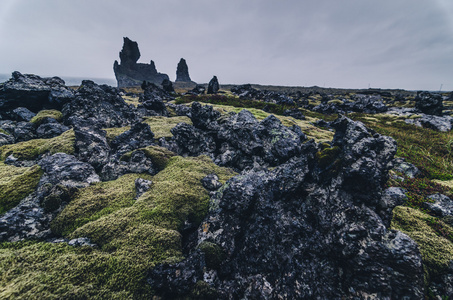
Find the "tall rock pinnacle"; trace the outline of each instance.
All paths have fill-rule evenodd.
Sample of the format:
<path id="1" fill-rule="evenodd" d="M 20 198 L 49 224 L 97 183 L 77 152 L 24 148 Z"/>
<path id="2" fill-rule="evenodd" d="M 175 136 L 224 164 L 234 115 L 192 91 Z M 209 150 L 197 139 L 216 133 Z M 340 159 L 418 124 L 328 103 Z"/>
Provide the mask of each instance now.
<path id="1" fill-rule="evenodd" d="M 187 64 L 184 58 L 181 58 L 177 66 L 176 77 L 176 82 L 191 82 L 191 80 L 190 78 Z"/>
<path id="2" fill-rule="evenodd" d="M 117 81 L 118 87 L 138 86 L 142 84 L 143 81 L 147 81 L 159 85 L 166 79 L 169 80 L 168 75 L 158 72 L 153 61 L 151 60 L 150 64 L 138 63 L 137 62 L 140 57 L 140 53 L 137 42 L 133 41 L 126 37 L 124 37 L 123 47 L 119 54 L 120 58 L 120 63 L 117 61 L 114 62 L 114 70 Z"/>

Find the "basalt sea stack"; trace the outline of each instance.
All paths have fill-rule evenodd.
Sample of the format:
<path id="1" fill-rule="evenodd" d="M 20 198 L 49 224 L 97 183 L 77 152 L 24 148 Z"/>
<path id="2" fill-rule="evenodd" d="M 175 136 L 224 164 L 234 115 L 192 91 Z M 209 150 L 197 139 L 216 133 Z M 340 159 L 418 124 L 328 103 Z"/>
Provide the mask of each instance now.
<path id="1" fill-rule="evenodd" d="M 114 66 L 114 70 L 117 81 L 118 87 L 138 86 L 144 81 L 146 81 L 160 85 L 165 79 L 169 79 L 168 75 L 158 72 L 153 61 L 151 59 L 150 64 L 138 63 L 137 62 L 140 57 L 140 53 L 137 42 L 133 41 L 126 37 L 124 37 L 124 41 L 123 48 L 119 54 L 121 62 L 115 61 Z"/>

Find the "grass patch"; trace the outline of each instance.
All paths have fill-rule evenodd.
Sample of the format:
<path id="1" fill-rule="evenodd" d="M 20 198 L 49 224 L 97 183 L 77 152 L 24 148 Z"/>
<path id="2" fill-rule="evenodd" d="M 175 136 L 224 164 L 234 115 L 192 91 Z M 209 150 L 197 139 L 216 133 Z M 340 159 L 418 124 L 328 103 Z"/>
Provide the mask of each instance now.
<path id="1" fill-rule="evenodd" d="M 151 130 L 154 134 L 155 139 L 158 139 L 162 137 L 169 138 L 173 136 L 170 130 L 178 124 L 182 122 L 192 125 L 191 119 L 185 116 L 170 117 L 156 116 L 151 117 L 145 117 L 143 122 L 150 126 Z"/>
<path id="2" fill-rule="evenodd" d="M 0 159 L 4 160 L 11 154 L 15 157 L 21 160 L 31 160 L 36 158 L 40 155 L 48 152 L 52 154 L 62 152 L 69 154 L 73 154 L 75 150 L 74 147 L 75 137 L 74 132 L 72 129 L 63 133 L 59 136 L 49 139 L 35 139 L 27 141 L 14 144 L 6 145 L 0 147 Z"/>
<path id="3" fill-rule="evenodd" d="M 62 120 L 63 116 L 61 112 L 57 110 L 41 110 L 43 111 L 39 111 L 36 116 L 33 117 L 30 121 L 31 123 L 35 123 L 38 126 L 43 122 L 45 118 L 52 118 L 60 122 Z"/>
<path id="4" fill-rule="evenodd" d="M 127 104 L 132 105 L 136 107 L 140 104 L 139 99 L 139 97 L 123 96 L 122 97 L 123 99 Z"/>
<path id="5" fill-rule="evenodd" d="M 6 165 L 0 161 L 0 215 L 17 205 L 21 200 L 34 191 L 43 173 L 40 167 L 37 165 L 27 168 L 19 168 L 14 166 Z"/>
<path id="6" fill-rule="evenodd" d="M 391 224 L 391 228 L 399 230 L 411 237 L 419 246 L 423 261 L 425 276 L 425 283 L 429 283 L 434 278 L 442 274 L 446 269 L 453 257 L 453 245 L 451 241 L 453 234 L 453 228 L 427 214 L 413 208 L 398 206 L 393 211 L 393 219 Z"/>
<path id="7" fill-rule="evenodd" d="M 179 231 L 187 219 L 198 224 L 207 213 L 210 193 L 202 187 L 200 180 L 210 173 L 216 173 L 223 182 L 236 174 L 230 170 L 216 166 L 207 156 L 185 158 L 176 156 L 167 159 L 164 169 L 152 178 L 153 182 L 150 190 L 134 202 L 135 190 L 132 185 L 137 177 L 151 178 L 136 174 L 125 175 L 114 181 L 99 183 L 80 190 L 58 218 L 53 225 L 60 224 L 59 231 L 69 238 L 88 237 L 94 242 L 98 244 L 100 248 L 78 247 L 71 247 L 65 244 L 57 244 L 30 242 L 4 243 L 0 245 L 0 298 L 29 299 L 147 299 L 153 296 L 152 287 L 146 283 L 147 272 L 157 264 L 167 262 L 175 262 L 182 259 L 181 235 Z M 150 149 L 150 152 L 163 153 L 158 149 Z M 65 222 L 75 225 L 70 228 Z"/>

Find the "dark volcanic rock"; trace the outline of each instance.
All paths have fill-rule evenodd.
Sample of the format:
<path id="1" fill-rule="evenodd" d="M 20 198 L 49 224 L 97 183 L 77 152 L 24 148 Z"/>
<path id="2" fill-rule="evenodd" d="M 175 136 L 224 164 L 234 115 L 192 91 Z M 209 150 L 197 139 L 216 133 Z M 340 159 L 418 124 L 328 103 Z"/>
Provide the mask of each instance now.
<path id="1" fill-rule="evenodd" d="M 352 97 L 352 101 L 347 100 L 331 99 L 325 95 L 321 104 L 313 108 L 314 111 L 319 112 L 325 114 L 344 113 L 355 112 L 361 112 L 371 114 L 387 112 L 388 108 L 382 101 L 381 96 L 371 95 L 366 95 L 358 94 Z"/>
<path id="2" fill-rule="evenodd" d="M 72 90 L 65 86 L 65 82 L 61 79 L 57 77 L 49 78 L 42 78 L 36 75 L 22 74 L 16 71 L 12 73 L 12 78 L 4 83 L 0 84 L 0 115 L 10 110 L 20 107 L 24 107 L 33 112 L 37 112 L 45 108 L 52 108 L 61 109 L 62 105 L 72 100 L 74 96 Z"/>
<path id="3" fill-rule="evenodd" d="M 440 116 L 442 115 L 443 105 L 443 100 L 441 95 L 440 94 L 436 94 L 424 91 L 420 91 L 422 92 L 417 92 L 417 95 L 415 99 L 415 108 L 426 114 L 432 115 L 436 115 Z"/>
<path id="4" fill-rule="evenodd" d="M 188 92 L 189 94 L 200 95 L 205 93 L 206 89 L 204 86 L 200 85 L 196 85 L 192 90 Z"/>
<path id="5" fill-rule="evenodd" d="M 220 115 L 209 106 L 202 106 L 195 102 L 192 106 L 191 118 L 194 125 L 179 124 L 171 131 L 179 148 L 177 152 L 182 155 L 194 155 L 207 154 L 214 158 L 215 162 L 220 165 L 232 167 L 238 170 L 255 166 L 275 166 L 287 160 L 300 152 L 300 145 L 306 138 L 297 126 L 291 129 L 284 126 L 275 116 L 271 115 L 264 120 L 260 122 L 246 109 L 237 114 L 232 114 L 227 118 L 223 118 L 219 123 L 217 119 Z"/>
<path id="6" fill-rule="evenodd" d="M 429 199 L 435 202 L 434 203 L 426 202 L 424 204 L 425 208 L 435 215 L 441 217 L 453 217 L 453 200 L 451 200 L 448 196 L 441 194 L 435 194 L 428 196 L 428 200 Z"/>
<path id="7" fill-rule="evenodd" d="M 38 138 L 47 139 L 55 137 L 60 135 L 64 132 L 70 129 L 69 127 L 63 125 L 58 123 L 59 122 L 51 122 L 43 124 L 42 124 L 36 129 L 36 133 Z"/>
<path id="8" fill-rule="evenodd" d="M 174 93 L 175 91 L 173 85 L 171 81 L 167 79 L 164 79 L 161 84 L 162 85 L 162 89 L 168 93 Z"/>
<path id="9" fill-rule="evenodd" d="M 388 177 L 388 173 L 397 145 L 392 139 L 369 132 L 362 124 L 342 118 L 334 122 L 337 130 L 332 147 L 320 151 L 314 143 L 306 143 L 300 154 L 271 171 L 252 171 L 232 178 L 211 198 L 210 213 L 198 229 L 197 250 L 185 260 L 175 265 L 162 265 L 151 272 L 149 282 L 158 288 L 159 293 L 168 297 L 183 296 L 202 282 L 215 291 L 217 299 L 331 299 L 368 298 L 423 299 L 424 284 L 421 257 L 416 244 L 403 233 L 387 229 L 385 225 L 391 217 L 391 211 L 398 201 L 385 201 L 387 210 L 380 210 L 382 203 L 382 188 Z M 385 224 L 379 214 L 386 214 Z M 205 256 L 197 254 L 201 250 Z"/>
<path id="10" fill-rule="evenodd" d="M 427 128 L 442 132 L 446 132 L 451 130 L 453 125 L 453 117 L 449 116 L 444 116 L 428 115 L 424 114 L 419 118 L 411 119 L 407 119 L 404 121 L 408 124 L 412 124 L 416 126 L 421 127 Z"/>
<path id="11" fill-rule="evenodd" d="M 74 156 L 62 153 L 58 153 L 51 156 L 47 156 L 38 162 L 45 174 L 42 177 L 35 192 L 34 192 L 20 202 L 18 206 L 10 210 L 0 217 L 0 241 L 17 241 L 25 239 L 44 239 L 50 237 L 52 234 L 49 227 L 52 220 L 56 215 L 69 200 L 71 195 L 79 188 L 85 187 L 92 183 L 99 181 L 99 177 L 94 170 L 89 164 L 78 161 Z"/>
<path id="12" fill-rule="evenodd" d="M 103 167 L 109 160 L 110 151 L 110 147 L 107 141 L 106 136 L 106 132 L 95 125 L 88 123 L 83 124 L 79 124 L 74 128 L 75 138 L 75 148 L 78 159 L 91 165 L 99 172 Z"/>
<path id="13" fill-rule="evenodd" d="M 36 125 L 32 123 L 26 122 L 17 122 L 13 130 L 13 135 L 15 139 L 15 142 L 19 142 L 26 141 L 33 139 L 37 137 L 36 132 Z"/>
<path id="14" fill-rule="evenodd" d="M 139 115 L 144 116 L 167 116 L 168 112 L 165 103 L 162 101 L 167 100 L 174 99 L 169 93 L 155 85 L 155 84 L 144 81 L 141 86 L 144 92 L 144 94 L 138 99 L 141 103 L 137 108 Z"/>
<path id="15" fill-rule="evenodd" d="M 115 138 L 113 140 L 111 143 L 111 147 L 114 152 L 119 156 L 136 149 L 145 147 L 153 144 L 154 140 L 154 135 L 150 128 L 148 124 L 142 123 L 137 123 L 132 126 L 130 130 L 126 131 Z"/>
<path id="16" fill-rule="evenodd" d="M 138 121 L 135 109 L 132 105 L 128 105 L 122 98 L 118 89 L 104 85 L 98 85 L 92 81 L 84 80 L 77 92 L 74 100 L 64 105 L 62 111 L 65 124 L 74 126 L 80 124 L 84 124 L 88 121 L 104 128 L 113 127 L 121 127 L 129 125 Z"/>
<path id="17" fill-rule="evenodd" d="M 118 61 L 114 61 L 114 70 L 117 81 L 118 87 L 139 86 L 144 80 L 157 84 L 161 84 L 164 79 L 170 80 L 169 79 L 168 75 L 157 72 L 155 65 L 151 60 L 150 64 L 136 63 L 140 57 L 140 54 L 137 42 L 132 41 L 128 38 L 124 36 L 124 42 L 123 47 L 119 55 L 121 60 L 119 65 Z"/>
<path id="18" fill-rule="evenodd" d="M 218 80 L 216 76 L 213 76 L 213 77 L 208 84 L 207 93 L 208 94 L 216 94 L 219 90 L 219 84 Z"/>
<path id="19" fill-rule="evenodd" d="M 177 66 L 176 75 L 176 82 L 191 82 L 190 75 L 189 77 L 189 72 L 187 64 L 184 58 L 181 58 Z"/>
<path id="20" fill-rule="evenodd" d="M 19 107 L 11 111 L 11 118 L 9 118 L 9 119 L 17 121 L 24 121 L 29 122 L 36 114 L 32 112 L 28 109 L 23 107 Z"/>

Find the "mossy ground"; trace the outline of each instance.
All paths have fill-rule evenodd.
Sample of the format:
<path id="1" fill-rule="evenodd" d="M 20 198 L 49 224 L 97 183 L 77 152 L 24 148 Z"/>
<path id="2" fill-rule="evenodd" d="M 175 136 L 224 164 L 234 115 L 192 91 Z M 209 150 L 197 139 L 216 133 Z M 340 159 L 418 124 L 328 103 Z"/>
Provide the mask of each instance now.
<path id="1" fill-rule="evenodd" d="M 439 220 L 419 210 L 402 206 L 398 206 L 393 211 L 392 228 L 402 231 L 411 237 L 418 245 L 423 259 L 425 275 L 425 280 L 428 282 L 435 277 L 440 275 L 444 272 L 451 260 L 453 260 L 453 246 L 451 238 L 453 235 L 453 228 Z"/>
<path id="2" fill-rule="evenodd" d="M 21 168 L 4 164 L 3 162 L 0 162 L 0 215 L 17 205 L 21 200 L 34 191 L 40 179 L 43 172 L 39 166 L 35 166 L 27 168 Z"/>
<path id="3" fill-rule="evenodd" d="M 75 138 L 74 131 L 71 129 L 54 138 L 48 139 L 35 139 L 27 141 L 14 144 L 6 145 L 0 147 L 0 159 L 4 160 L 11 154 L 15 157 L 21 160 L 31 160 L 36 158 L 40 155 L 45 153 L 49 153 L 54 154 L 54 153 L 63 152 L 69 154 L 73 154 L 75 150 L 74 147 Z"/>
<path id="4" fill-rule="evenodd" d="M 170 157 L 160 149 L 149 148 L 149 153 L 162 156 L 164 169 L 152 178 L 148 175 L 132 174 L 125 175 L 114 181 L 98 183 L 80 190 L 70 203 L 52 223 L 53 230 L 69 238 L 88 237 L 100 248 L 70 247 L 65 244 L 55 244 L 26 242 L 0 244 L 0 298 L 5 299 L 57 298 L 66 299 L 143 299 L 152 297 L 152 288 L 145 281 L 147 271 L 157 264 L 164 262 L 174 262 L 183 258 L 181 244 L 181 235 L 179 231 L 186 220 L 199 224 L 208 211 L 209 193 L 203 188 L 200 180 L 210 173 L 217 173 L 222 183 L 236 174 L 230 170 L 217 166 L 206 156 L 186 158 L 178 156 Z M 153 183 L 149 191 L 135 201 L 134 181 L 139 178 L 152 179 Z"/>
<path id="5" fill-rule="evenodd" d="M 148 124 L 155 136 L 155 139 L 158 139 L 162 137 L 169 138 L 173 136 L 170 130 L 178 124 L 181 123 L 186 123 L 192 125 L 191 119 L 185 116 L 169 117 L 154 116 L 154 117 L 144 117 L 144 123 Z"/>
<path id="6" fill-rule="evenodd" d="M 122 162 L 123 161 L 128 161 L 133 153 L 136 151 L 143 151 L 148 158 L 150 158 L 154 166 L 156 166 L 158 170 L 163 170 L 167 165 L 170 158 L 176 155 L 176 154 L 172 152 L 165 148 L 158 146 L 149 146 L 147 147 L 138 149 L 125 154 L 121 157 Z"/>
<path id="7" fill-rule="evenodd" d="M 43 111 L 39 111 L 36 116 L 35 116 L 29 121 L 32 123 L 34 123 L 39 126 L 44 120 L 46 118 L 52 118 L 58 121 L 61 121 L 63 117 L 62 113 L 60 111 L 56 110 L 41 110 Z"/>

